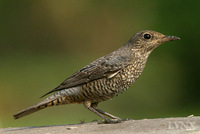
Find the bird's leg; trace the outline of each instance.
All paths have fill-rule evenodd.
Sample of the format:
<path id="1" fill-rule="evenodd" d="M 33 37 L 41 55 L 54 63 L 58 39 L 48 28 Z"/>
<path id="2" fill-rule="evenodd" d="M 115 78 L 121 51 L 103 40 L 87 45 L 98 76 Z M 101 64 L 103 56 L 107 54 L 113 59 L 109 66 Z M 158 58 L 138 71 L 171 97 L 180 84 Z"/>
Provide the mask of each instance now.
<path id="1" fill-rule="evenodd" d="M 99 109 L 97 109 L 97 107 L 98 103 L 92 103 L 91 106 L 92 107 L 97 111 L 102 114 L 113 119 L 120 119 L 120 118 L 113 115 L 109 113 L 103 111 Z"/>
<path id="2" fill-rule="evenodd" d="M 87 101 L 83 102 L 84 106 L 89 110 L 99 116 L 104 120 L 107 120 L 107 118 L 99 113 L 95 108 L 91 107 L 91 103 L 92 104 L 90 101 Z"/>
<path id="3" fill-rule="evenodd" d="M 90 103 L 87 102 L 83 104 L 85 105 L 85 107 L 89 109 L 89 110 L 93 112 L 102 118 L 103 120 L 104 121 L 98 123 L 117 123 L 121 122 L 121 119 L 118 117 L 112 115 L 108 113 L 98 109 L 96 109 L 98 104 L 99 103 L 94 103 L 88 102 Z M 107 116 L 111 118 L 113 119 L 109 119 L 105 117 L 106 116 Z M 104 114 L 105 116 L 103 116 Z"/>
<path id="4" fill-rule="evenodd" d="M 91 103 L 90 101 L 87 101 L 83 102 L 84 106 L 89 110 L 99 116 L 103 119 L 103 121 L 99 123 L 117 123 L 121 122 L 121 119 L 112 115 L 107 113 L 100 110 L 97 110 L 96 108 L 98 103 Z M 103 114 L 109 117 L 113 118 L 114 119 L 109 119 L 102 115 Z"/>
<path id="5" fill-rule="evenodd" d="M 95 109 L 100 113 L 113 119 L 120 119 L 120 118 L 109 113 L 103 111 L 99 109 Z"/>

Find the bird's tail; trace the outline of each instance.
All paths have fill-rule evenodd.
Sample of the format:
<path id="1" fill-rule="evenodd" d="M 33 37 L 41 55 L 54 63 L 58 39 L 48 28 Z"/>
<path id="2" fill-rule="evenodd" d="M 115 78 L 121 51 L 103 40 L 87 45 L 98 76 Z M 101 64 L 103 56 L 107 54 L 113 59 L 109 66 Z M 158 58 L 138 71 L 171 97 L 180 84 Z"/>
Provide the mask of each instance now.
<path id="1" fill-rule="evenodd" d="M 79 94 L 78 94 L 80 90 L 80 87 L 73 87 L 75 88 L 68 89 L 58 92 L 54 94 L 37 104 L 33 106 L 23 110 L 13 116 L 15 117 L 13 118 L 17 119 L 30 114 L 45 108 L 51 106 L 65 104 L 77 103 L 81 103 L 82 102 L 82 98 L 81 100 L 79 96 L 79 100 L 76 99 Z"/>
<path id="2" fill-rule="evenodd" d="M 13 115 L 15 120 L 16 119 L 17 119 L 30 114 L 45 108 L 50 106 L 62 104 L 64 103 L 60 100 L 62 98 L 53 99 L 53 100 L 48 98 L 43 101 L 35 105 L 25 109 L 21 111 L 14 115 Z"/>

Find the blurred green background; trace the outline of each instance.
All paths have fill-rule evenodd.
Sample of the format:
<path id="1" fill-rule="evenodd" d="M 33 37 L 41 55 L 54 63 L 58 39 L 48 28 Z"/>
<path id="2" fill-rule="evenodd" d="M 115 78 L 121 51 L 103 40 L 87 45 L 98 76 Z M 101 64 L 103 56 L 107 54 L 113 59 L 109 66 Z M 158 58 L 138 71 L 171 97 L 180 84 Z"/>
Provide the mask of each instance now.
<path id="1" fill-rule="evenodd" d="M 78 70 L 94 60 L 115 50 L 127 42 L 134 33 L 143 30 L 149 29 L 157 31 L 167 35 L 179 36 L 182 40 L 167 43 L 156 49 L 150 56 L 145 69 L 141 77 L 125 92 L 109 101 L 100 103 L 99 108 L 122 118 L 128 117 L 133 119 L 154 118 L 188 116 L 192 114 L 196 115 L 200 115 L 200 75 L 199 71 L 200 67 L 200 46 L 199 42 L 200 20 L 200 1 L 196 0 L 192 1 L 186 0 L 177 1 L 171 0 L 164 1 L 156 0 L 143 0 L 139 1 L 129 0 L 86 0 L 82 1 L 74 0 L 47 0 L 40 1 L 38 0 L 31 1 L 23 0 L 19 1 L 5 0 L 0 0 L 0 127 L 34 126 L 64 124 L 80 123 L 82 121 L 90 122 L 95 119 L 101 119 L 80 105 L 68 105 L 48 108 L 25 117 L 18 120 L 14 120 L 12 115 L 21 110 L 37 103 L 42 100 L 39 97 L 57 86 L 68 77 Z"/>

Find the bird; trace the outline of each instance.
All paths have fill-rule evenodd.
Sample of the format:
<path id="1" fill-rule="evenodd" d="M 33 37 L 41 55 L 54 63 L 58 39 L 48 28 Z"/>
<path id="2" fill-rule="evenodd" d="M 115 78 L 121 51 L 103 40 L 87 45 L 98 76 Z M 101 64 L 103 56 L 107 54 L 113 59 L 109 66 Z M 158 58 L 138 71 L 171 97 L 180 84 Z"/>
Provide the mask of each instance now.
<path id="1" fill-rule="evenodd" d="M 111 53 L 99 58 L 76 72 L 65 80 L 58 86 L 52 90 L 42 96 L 43 97 L 47 95 L 52 94 L 48 97 L 42 101 L 37 104 L 25 109 L 14 115 L 14 119 L 17 119 L 50 106 L 62 105 L 67 104 L 82 104 L 89 110 L 95 114 L 102 118 L 102 122 L 107 123 L 117 123 L 122 122 L 122 119 L 109 113 L 103 111 L 97 108 L 97 107 L 100 102 L 108 100 L 122 93 L 130 87 L 139 77 L 143 71 L 149 56 L 153 50 L 162 44 L 169 41 L 180 40 L 180 38 L 175 36 L 170 36 L 166 35 L 150 30 L 145 30 L 136 33 L 130 38 L 128 42 L 121 47 Z"/>

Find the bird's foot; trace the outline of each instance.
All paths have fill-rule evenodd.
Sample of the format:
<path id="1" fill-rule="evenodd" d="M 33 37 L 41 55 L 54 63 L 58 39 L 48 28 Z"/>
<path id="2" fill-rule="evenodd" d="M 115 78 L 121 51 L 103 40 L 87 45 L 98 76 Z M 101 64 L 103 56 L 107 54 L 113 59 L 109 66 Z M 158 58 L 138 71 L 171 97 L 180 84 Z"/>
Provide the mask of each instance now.
<path id="1" fill-rule="evenodd" d="M 121 123 L 121 122 L 133 120 L 134 119 L 129 118 L 123 119 L 118 118 L 114 119 L 110 119 L 106 118 L 107 119 L 103 119 L 102 121 L 97 120 L 97 119 L 92 121 L 92 123 L 105 124 L 110 124 Z"/>
<path id="2" fill-rule="evenodd" d="M 100 122 L 96 119 L 91 122 L 93 123 L 98 123 Z"/>
<path id="3" fill-rule="evenodd" d="M 113 119 L 111 119 L 105 118 L 107 119 L 103 119 L 103 121 L 97 123 L 100 124 L 110 124 L 121 123 L 123 121 L 119 118 Z"/>
<path id="4" fill-rule="evenodd" d="M 124 118 L 126 119 L 122 119 L 122 121 L 127 121 L 132 120 L 134 119 L 128 118 Z"/>

